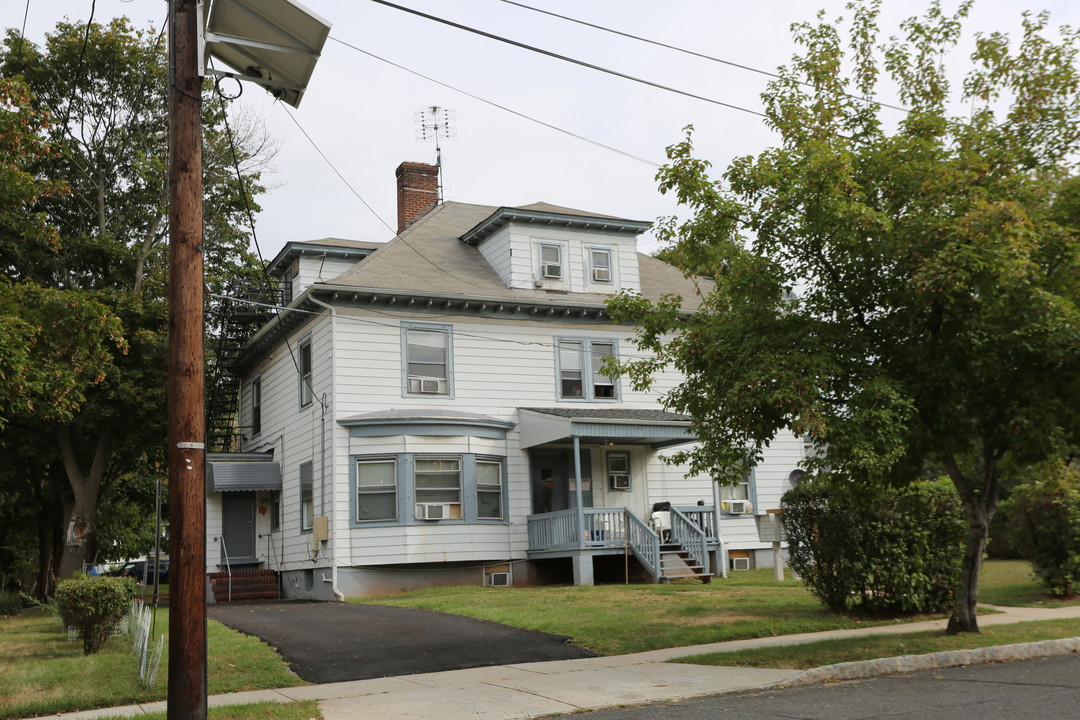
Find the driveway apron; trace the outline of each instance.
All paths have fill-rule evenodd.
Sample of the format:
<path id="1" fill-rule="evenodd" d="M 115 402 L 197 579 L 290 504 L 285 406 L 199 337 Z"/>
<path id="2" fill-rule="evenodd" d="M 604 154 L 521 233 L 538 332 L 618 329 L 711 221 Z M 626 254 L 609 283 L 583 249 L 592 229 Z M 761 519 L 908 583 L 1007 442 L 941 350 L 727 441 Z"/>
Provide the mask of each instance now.
<path id="1" fill-rule="evenodd" d="M 519 663 L 597 657 L 596 653 L 570 645 L 566 637 L 514 628 L 501 624 L 430 611 L 377 605 L 286 601 L 280 602 L 223 604 L 208 606 L 208 617 L 243 632 L 260 638 L 276 648 L 299 677 L 311 683 L 327 683 Z"/>

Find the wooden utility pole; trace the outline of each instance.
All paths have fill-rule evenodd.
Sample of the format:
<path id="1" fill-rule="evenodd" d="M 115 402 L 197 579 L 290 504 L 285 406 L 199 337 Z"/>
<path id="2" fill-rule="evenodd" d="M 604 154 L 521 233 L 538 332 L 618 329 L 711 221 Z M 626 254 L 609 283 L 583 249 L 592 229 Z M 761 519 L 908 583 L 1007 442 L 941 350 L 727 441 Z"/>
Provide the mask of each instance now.
<path id="1" fill-rule="evenodd" d="M 169 285 L 168 450 L 170 541 L 170 602 L 167 718 L 171 720 L 205 720 L 207 713 L 205 578 L 205 443 L 203 325 L 203 254 L 201 86 L 198 68 L 197 0 L 169 0 L 170 22 L 169 153 Z"/>

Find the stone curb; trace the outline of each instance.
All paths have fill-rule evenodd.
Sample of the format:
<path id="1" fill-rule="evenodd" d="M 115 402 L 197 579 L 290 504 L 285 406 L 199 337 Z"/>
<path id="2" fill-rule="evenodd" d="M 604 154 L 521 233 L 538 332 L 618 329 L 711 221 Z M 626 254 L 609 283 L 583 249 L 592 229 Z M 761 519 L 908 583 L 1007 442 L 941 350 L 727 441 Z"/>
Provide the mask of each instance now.
<path id="1" fill-rule="evenodd" d="M 861 679 L 894 673 L 919 671 L 992 662 L 1067 655 L 1080 652 L 1080 637 L 997 646 L 991 646 L 970 650 L 943 651 L 919 655 L 909 655 L 865 661 L 839 663 L 806 670 L 778 684 L 778 686 L 785 686 L 843 680 Z"/>

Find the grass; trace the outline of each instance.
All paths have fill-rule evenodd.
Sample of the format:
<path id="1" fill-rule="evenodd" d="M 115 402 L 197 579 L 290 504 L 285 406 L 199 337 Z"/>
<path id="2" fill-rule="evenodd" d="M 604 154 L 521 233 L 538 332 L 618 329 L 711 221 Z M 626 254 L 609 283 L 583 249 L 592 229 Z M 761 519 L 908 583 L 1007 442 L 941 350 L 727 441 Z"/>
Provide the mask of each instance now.
<path id="1" fill-rule="evenodd" d="M 915 655 L 941 651 L 968 649 L 1080 636 L 1080 619 L 1070 619 L 1020 623 L 984 628 L 980 634 L 946 636 L 939 632 L 932 631 L 833 639 L 792 646 L 762 648 L 681 658 L 675 662 L 692 664 L 765 668 L 806 669 L 832 664 L 906 655 Z"/>
<path id="2" fill-rule="evenodd" d="M 831 614 L 796 581 L 775 582 L 770 569 L 733 573 L 731 578 L 706 585 L 693 581 L 659 585 L 607 585 L 591 587 L 562 586 L 493 588 L 467 587 L 433 588 L 391 596 L 364 598 L 360 602 L 427 609 L 478 618 L 534 630 L 568 636 L 573 644 L 610 656 L 659 649 L 741 639 L 908 622 L 922 618 L 864 620 Z"/>
<path id="3" fill-rule="evenodd" d="M 1040 582 L 1033 579 L 1030 563 L 1022 560 L 997 560 L 985 562 L 981 573 L 979 601 L 984 603 L 1003 606 L 1056 608 L 1076 605 L 1080 605 L 1080 594 L 1067 598 L 1056 597 L 1046 594 Z"/>
<path id="4" fill-rule="evenodd" d="M 323 720 L 316 701 L 302 701 L 289 703 L 275 703 L 271 702 L 208 708 L 208 720 Z M 166 712 L 139 715 L 140 720 L 166 720 Z M 129 716 L 104 716 L 99 720 L 129 720 Z"/>
<path id="5" fill-rule="evenodd" d="M 98 654 L 83 656 L 80 642 L 68 642 L 64 631 L 43 611 L 31 610 L 14 617 L 0 618 L 0 719 L 25 717 L 162 700 L 167 696 L 167 647 L 163 653 L 161 666 L 155 686 L 146 690 L 140 685 L 136 658 L 127 637 L 113 637 Z M 305 683 L 289 671 L 284 661 L 272 648 L 256 638 L 243 635 L 211 620 L 208 624 L 208 691 L 212 694 L 301 685 Z M 159 635 L 168 631 L 168 612 L 159 610 L 155 632 Z"/>

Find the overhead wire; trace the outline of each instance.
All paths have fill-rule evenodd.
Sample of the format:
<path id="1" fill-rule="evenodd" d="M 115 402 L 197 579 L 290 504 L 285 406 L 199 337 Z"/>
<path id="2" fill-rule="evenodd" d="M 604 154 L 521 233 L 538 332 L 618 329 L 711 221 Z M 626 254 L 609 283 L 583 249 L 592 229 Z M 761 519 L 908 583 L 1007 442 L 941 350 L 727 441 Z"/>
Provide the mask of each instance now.
<path id="1" fill-rule="evenodd" d="M 656 168 L 660 168 L 661 164 L 581 135 L 538 119 L 526 114 L 482 97 L 424 74 L 363 49 L 334 36 L 328 38 L 348 48 L 399 69 L 493 107 L 549 129 Z"/>
<path id="2" fill-rule="evenodd" d="M 683 48 L 585 21 L 521 3 L 514 0 L 498 0 L 501 2 L 528 10 L 592 28 L 615 35 L 642 42 L 702 59 L 777 79 L 783 79 L 780 74 Z M 870 98 L 844 93 L 849 98 L 877 105 L 881 107 L 910 113 L 910 109 L 883 102 Z M 813 87 L 812 83 L 799 80 L 799 84 L 809 87 Z"/>
<path id="3" fill-rule="evenodd" d="M 372 2 L 484 37 L 583 67 L 655 88 L 694 99 L 765 118 L 768 117 L 765 113 L 693 93 L 574 58 L 471 27 L 384 0 L 369 0 Z"/>

